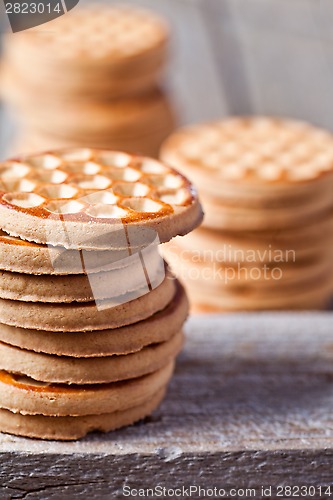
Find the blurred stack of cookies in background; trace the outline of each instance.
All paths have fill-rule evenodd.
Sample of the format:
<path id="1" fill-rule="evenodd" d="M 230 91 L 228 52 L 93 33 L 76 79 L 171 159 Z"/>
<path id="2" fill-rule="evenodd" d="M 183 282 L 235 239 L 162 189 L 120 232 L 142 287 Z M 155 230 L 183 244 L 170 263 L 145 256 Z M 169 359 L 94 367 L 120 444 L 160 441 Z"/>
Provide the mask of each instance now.
<path id="1" fill-rule="evenodd" d="M 203 226 L 184 239 L 177 239 L 166 247 L 165 252 L 176 273 L 185 282 L 195 311 L 226 311 L 272 309 L 311 309 L 326 308 L 332 291 L 333 208 L 333 134 L 304 123 L 290 120 L 260 117 L 246 118 L 241 117 L 188 127 L 174 133 L 162 146 L 161 159 L 185 174 L 198 186 L 205 213 Z"/>
<path id="2" fill-rule="evenodd" d="M 19 125 L 19 137 L 11 153 L 17 154 L 59 147 L 83 146 L 114 149 L 156 156 L 162 142 L 174 129 L 174 115 L 167 96 L 160 86 L 167 60 L 168 28 L 162 19 L 148 11 L 129 6 L 109 6 L 99 5 L 76 9 L 49 23 L 22 33 L 7 34 L 4 39 L 4 52 L 0 79 L 2 96 L 12 110 Z"/>
<path id="3" fill-rule="evenodd" d="M 107 431 L 130 424 L 150 414 L 161 402 L 174 369 L 175 359 L 183 344 L 182 327 L 188 313 L 188 302 L 183 287 L 171 274 L 159 253 L 159 243 L 192 230 L 201 222 L 202 212 L 195 190 L 184 177 L 156 160 L 105 150 L 77 149 L 38 154 L 0 163 L 0 372 L 0 431 L 32 437 L 67 440 L 78 438 L 93 430 Z"/>

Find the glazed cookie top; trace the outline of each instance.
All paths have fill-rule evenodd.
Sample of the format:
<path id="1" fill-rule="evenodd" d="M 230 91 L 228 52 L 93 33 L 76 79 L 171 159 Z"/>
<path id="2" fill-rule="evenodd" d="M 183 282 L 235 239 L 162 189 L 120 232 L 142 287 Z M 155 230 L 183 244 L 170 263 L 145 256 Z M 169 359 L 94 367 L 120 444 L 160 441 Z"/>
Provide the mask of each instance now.
<path id="1" fill-rule="evenodd" d="M 84 63 L 84 59 L 91 62 L 108 61 L 119 62 L 144 55 L 165 46 L 168 38 L 168 28 L 162 19 L 150 11 L 127 5 L 121 5 L 105 6 L 105 4 L 99 4 L 81 8 L 79 7 L 46 25 L 32 29 L 25 33 L 15 34 L 15 40 L 11 39 L 13 49 L 25 46 L 25 54 L 36 53 L 43 53 L 49 57 L 62 61 L 66 60 Z"/>
<path id="2" fill-rule="evenodd" d="M 220 183 L 225 183 L 255 185 L 276 185 L 283 184 L 300 185 L 328 175 L 333 173 L 333 137 L 331 133 L 302 122 L 276 118 L 256 117 L 240 117 L 202 124 L 185 128 L 173 134 L 165 143 L 162 149 L 161 158 L 176 168 L 180 168 L 184 172 L 192 173 L 195 181 L 196 171 L 205 171 L 205 175 L 218 179 Z"/>
<path id="3" fill-rule="evenodd" d="M 158 161 L 148 158 L 114 151 L 83 149 L 71 149 L 51 152 L 10 160 L 0 163 L 0 225 L 5 232 L 29 241 L 68 248 L 92 250 L 116 249 L 146 245 L 149 231 L 149 239 L 154 241 L 154 235 L 164 242 L 177 235 L 185 234 L 201 223 L 202 213 L 196 191 L 186 178 L 173 169 Z M 131 232 L 125 232 L 124 228 L 131 228 Z"/>

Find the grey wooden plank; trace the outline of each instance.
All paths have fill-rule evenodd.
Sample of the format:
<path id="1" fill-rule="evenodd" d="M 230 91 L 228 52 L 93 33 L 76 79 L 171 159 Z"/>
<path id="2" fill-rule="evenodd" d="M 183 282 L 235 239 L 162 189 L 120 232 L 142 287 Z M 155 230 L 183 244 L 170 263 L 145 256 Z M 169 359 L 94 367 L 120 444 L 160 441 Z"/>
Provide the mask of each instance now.
<path id="1" fill-rule="evenodd" d="M 0 435 L 0 498 L 67 498 L 77 498 L 92 494 L 94 498 L 123 498 L 122 486 L 149 487 L 160 484 L 170 487 L 195 484 L 205 487 L 259 487 L 263 485 L 294 484 L 315 485 L 330 484 L 333 459 L 333 362 L 332 313 L 264 313 L 192 317 L 187 326 L 188 342 L 179 360 L 177 370 L 166 399 L 158 411 L 144 423 L 103 436 L 95 434 L 77 443 L 44 442 Z"/>
<path id="2" fill-rule="evenodd" d="M 329 498 L 324 496 L 319 496 L 319 486 L 325 491 L 324 485 L 331 485 L 332 450 L 323 451 L 319 460 L 318 455 L 312 451 L 297 452 L 290 450 L 286 452 L 276 452 L 271 454 L 247 451 L 222 454 L 214 453 L 208 456 L 198 456 L 184 455 L 180 458 L 166 459 L 163 455 L 154 457 L 137 455 L 112 457 L 100 456 L 72 456 L 44 455 L 38 464 L 32 456 L 27 456 L 18 460 L 16 456 L 11 454 L 4 454 L 4 479 L 1 499 L 10 499 L 41 500 L 87 498 L 100 499 L 125 499 L 126 486 L 130 490 L 151 489 L 157 486 L 175 490 L 185 488 L 188 492 L 191 485 L 211 491 L 214 487 L 228 492 L 231 488 L 244 489 L 251 488 L 255 495 L 249 494 L 252 498 L 264 498 L 260 495 L 262 488 L 273 486 L 273 493 L 278 485 L 299 485 L 317 487 L 318 495 L 306 498 Z M 15 459 L 18 472 L 16 480 L 11 480 L 12 463 Z M 215 496 L 193 493 L 191 498 L 219 498 Z M 150 498 L 168 497 L 150 493 Z M 137 493 L 129 498 L 140 498 Z M 275 495 L 265 497 L 277 499 Z M 235 498 L 245 498 L 244 494 Z M 179 498 L 187 498 L 186 494 Z M 232 498 L 226 494 L 224 498 Z"/>

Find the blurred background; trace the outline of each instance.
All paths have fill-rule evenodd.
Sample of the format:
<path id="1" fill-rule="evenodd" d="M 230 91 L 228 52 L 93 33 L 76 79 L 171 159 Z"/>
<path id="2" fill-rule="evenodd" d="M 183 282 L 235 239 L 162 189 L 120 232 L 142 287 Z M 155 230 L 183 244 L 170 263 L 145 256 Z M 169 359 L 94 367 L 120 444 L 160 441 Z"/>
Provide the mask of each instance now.
<path id="1" fill-rule="evenodd" d="M 184 124 L 217 118 L 231 114 L 262 114 L 285 115 L 303 119 L 333 130 L 333 101 L 331 97 L 333 85 L 333 4 L 327 0 L 315 1 L 309 0 L 126 0 L 126 2 L 151 9 L 163 15 L 171 25 L 172 41 L 170 49 L 170 60 L 165 83 L 175 105 L 179 123 Z M 0 155 L 5 157 L 7 144 L 12 132 L 12 126 L 1 105 Z M 1 2 L 0 31 L 5 32 L 9 25 Z M 79 6 L 94 2 L 81 0 Z M 118 3 L 108 0 L 109 4 Z"/>
<path id="2" fill-rule="evenodd" d="M 170 102 L 175 121 L 169 120 L 169 111 L 164 108 L 162 115 L 153 113 L 157 124 L 165 121 L 164 138 L 179 126 L 237 115 L 256 115 L 279 116 L 303 120 L 333 132 L 333 101 L 332 97 L 333 81 L 333 3 L 326 0 L 187 0 L 126 0 L 126 4 L 147 8 L 166 19 L 170 27 L 170 42 L 166 67 L 160 83 L 162 90 L 162 98 Z M 16 118 L 3 102 L 0 109 L 0 157 L 4 159 L 10 152 L 20 153 L 19 142 L 12 150 L 12 145 L 15 141 L 16 123 L 19 113 Z M 306 259 L 297 263 L 299 278 L 303 278 L 316 265 L 324 262 L 321 254 L 325 252 L 326 280 L 332 271 L 330 247 L 316 235 L 321 253 L 316 252 L 314 264 Z M 279 249 L 281 234 L 269 232 L 263 235 L 259 232 L 250 238 L 250 243 L 256 247 L 262 237 L 267 248 L 272 244 Z M 332 206 L 330 200 L 318 219 L 320 223 L 324 214 L 327 219 L 322 233 L 332 235 Z M 225 230 L 222 226 L 214 233 L 208 233 L 221 246 L 227 240 Z M 127 149 L 158 157 L 158 150 L 155 143 L 151 153 L 129 144 Z M 255 291 L 256 283 L 247 283 L 249 288 L 234 293 L 246 301 L 246 294 Z M 306 224 L 299 228 L 305 241 L 313 233 L 314 222 L 311 227 Z M 3 34 L 9 29 L 8 21 L 2 9 L 0 29 Z M 231 235 L 240 237 L 239 245 L 248 244 L 248 236 L 245 231 Z M 291 248 L 295 248 L 297 236 L 286 235 Z M 82 0 L 75 10 L 97 2 Z M 320 304 L 327 303 L 327 286 L 320 298 Z M 300 279 L 295 288 L 295 295 L 304 290 Z M 109 108 L 100 108 L 103 118 L 107 118 Z M 197 240 L 205 238 L 208 246 L 208 235 L 200 232 Z M 256 310 L 263 308 L 260 297 L 255 305 Z M 309 277 L 306 287 L 310 292 L 313 284 Z M 288 308 L 288 301 L 286 297 L 281 308 Z M 119 1 L 107 0 L 107 4 L 119 4 Z M 303 307 L 311 309 L 312 299 Z M 140 119 L 136 118 L 136 127 L 140 129 Z M 317 275 L 318 281 L 322 286 L 322 275 Z M 32 65 L 29 71 L 33 72 L 37 69 Z M 301 250 L 308 249 L 305 242 Z M 49 100 L 52 104 L 53 96 L 49 95 Z M 104 137 L 108 137 L 108 128 Z"/>

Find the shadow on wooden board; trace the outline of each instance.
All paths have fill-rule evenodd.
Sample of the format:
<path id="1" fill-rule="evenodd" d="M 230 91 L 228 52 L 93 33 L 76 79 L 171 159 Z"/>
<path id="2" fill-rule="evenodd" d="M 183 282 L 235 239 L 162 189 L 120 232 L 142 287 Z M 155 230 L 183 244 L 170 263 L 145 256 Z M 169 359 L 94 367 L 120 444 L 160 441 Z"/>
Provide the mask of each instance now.
<path id="1" fill-rule="evenodd" d="M 332 313 L 273 313 L 196 317 L 191 318 L 187 326 L 188 341 L 165 401 L 153 416 L 136 425 L 104 436 L 94 434 L 77 443 L 42 442 L 2 435 L 0 439 L 0 498 L 50 499 L 55 498 L 124 498 L 123 488 L 151 488 L 160 485 L 171 488 L 199 485 L 204 488 L 254 488 L 259 499 L 261 486 L 294 485 L 316 486 L 330 484 L 333 458 L 333 341 L 331 333 Z"/>

